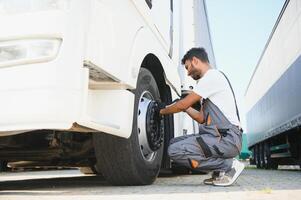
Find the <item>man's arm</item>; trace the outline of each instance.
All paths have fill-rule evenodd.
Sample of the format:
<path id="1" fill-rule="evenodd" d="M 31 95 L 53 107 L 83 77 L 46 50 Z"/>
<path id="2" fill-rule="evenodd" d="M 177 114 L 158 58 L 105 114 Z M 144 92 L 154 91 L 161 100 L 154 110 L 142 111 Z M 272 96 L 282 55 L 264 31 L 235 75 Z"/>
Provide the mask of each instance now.
<path id="1" fill-rule="evenodd" d="M 201 124 L 205 122 L 205 119 L 203 111 L 203 106 L 200 111 L 198 111 L 194 109 L 191 107 L 187 109 L 186 112 L 190 117 L 196 121 Z"/>
<path id="2" fill-rule="evenodd" d="M 196 92 L 192 92 L 184 98 L 180 100 L 175 103 L 170 105 L 165 108 L 160 110 L 160 114 L 163 115 L 176 113 L 187 110 L 189 108 L 195 103 L 198 101 L 200 101 L 202 97 L 195 93 Z"/>

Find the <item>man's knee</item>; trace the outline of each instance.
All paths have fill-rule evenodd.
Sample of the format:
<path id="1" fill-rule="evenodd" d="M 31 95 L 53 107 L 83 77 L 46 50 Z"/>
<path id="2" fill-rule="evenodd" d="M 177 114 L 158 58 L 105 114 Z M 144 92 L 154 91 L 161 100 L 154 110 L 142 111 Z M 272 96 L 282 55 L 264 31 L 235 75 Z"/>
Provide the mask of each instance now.
<path id="1" fill-rule="evenodd" d="M 170 144 L 168 148 L 168 154 L 171 159 L 173 159 L 177 156 L 178 156 L 180 152 L 179 145 L 176 143 L 172 143 L 174 144 Z"/>
<path id="2" fill-rule="evenodd" d="M 172 138 L 169 143 L 169 145 L 171 145 L 175 143 L 177 141 L 176 138 Z"/>
<path id="3" fill-rule="evenodd" d="M 168 148 L 167 152 L 170 158 L 171 157 L 172 157 L 174 153 L 175 149 L 174 151 L 174 144 L 170 144 Z"/>

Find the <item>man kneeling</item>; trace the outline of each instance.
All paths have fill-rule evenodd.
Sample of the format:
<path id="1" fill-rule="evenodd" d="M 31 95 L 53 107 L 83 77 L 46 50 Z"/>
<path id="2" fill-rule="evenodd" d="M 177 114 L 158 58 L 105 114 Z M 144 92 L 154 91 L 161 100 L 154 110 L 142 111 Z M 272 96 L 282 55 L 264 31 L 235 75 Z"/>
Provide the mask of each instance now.
<path id="1" fill-rule="evenodd" d="M 208 56 L 204 48 L 191 48 L 185 55 L 182 60 L 182 64 L 185 65 L 188 75 L 197 80 L 197 84 L 193 91 L 184 98 L 166 107 L 161 105 L 160 115 L 176 113 L 183 111 L 199 123 L 199 134 L 178 137 L 171 140 L 168 152 L 171 159 L 178 164 L 184 166 L 194 169 L 206 171 L 212 171 L 212 177 L 203 181 L 205 184 L 209 184 L 217 186 L 228 186 L 234 183 L 243 170 L 245 165 L 233 158 L 240 154 L 242 139 L 242 130 L 240 127 L 240 121 L 234 93 L 230 83 L 226 76 L 222 72 L 212 68 L 209 63 Z M 190 106 L 199 101 L 201 104 L 201 110 L 196 110 Z"/>

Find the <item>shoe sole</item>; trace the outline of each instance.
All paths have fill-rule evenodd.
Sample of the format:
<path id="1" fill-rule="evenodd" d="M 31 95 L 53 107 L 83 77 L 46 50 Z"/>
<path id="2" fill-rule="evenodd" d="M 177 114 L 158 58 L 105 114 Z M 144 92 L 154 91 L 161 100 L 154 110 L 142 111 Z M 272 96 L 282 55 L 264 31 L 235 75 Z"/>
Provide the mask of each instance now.
<path id="1" fill-rule="evenodd" d="M 232 179 L 232 181 L 228 183 L 222 184 L 224 183 L 218 184 L 213 183 L 214 186 L 229 186 L 233 184 L 237 179 L 240 175 L 242 171 L 243 171 L 245 167 L 244 164 L 240 163 L 242 166 L 234 176 Z"/>
<path id="2" fill-rule="evenodd" d="M 213 182 L 209 182 L 211 183 L 207 182 L 208 183 L 204 182 L 202 182 L 206 185 L 213 185 Z"/>

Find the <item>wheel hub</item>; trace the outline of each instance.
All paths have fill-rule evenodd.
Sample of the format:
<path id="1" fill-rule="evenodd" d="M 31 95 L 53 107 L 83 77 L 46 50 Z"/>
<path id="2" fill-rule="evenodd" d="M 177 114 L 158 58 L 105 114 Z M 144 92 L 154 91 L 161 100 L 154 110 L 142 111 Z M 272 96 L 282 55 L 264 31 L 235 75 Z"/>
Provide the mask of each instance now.
<path id="1" fill-rule="evenodd" d="M 155 119 L 155 108 L 157 105 L 154 101 L 154 99 L 150 93 L 148 92 L 144 92 L 141 96 L 138 107 L 137 116 L 138 138 L 141 152 L 145 160 L 150 161 L 155 157 L 156 152 L 161 146 L 163 142 L 164 134 L 164 119 L 158 120 Z"/>
<path id="2" fill-rule="evenodd" d="M 158 150 L 161 146 L 163 142 L 163 128 L 162 124 L 163 120 L 161 119 L 156 119 L 156 107 L 159 105 L 156 103 L 157 102 L 151 101 L 148 106 L 148 108 L 146 118 L 146 129 L 147 137 L 149 144 L 150 148 L 154 151 Z"/>

